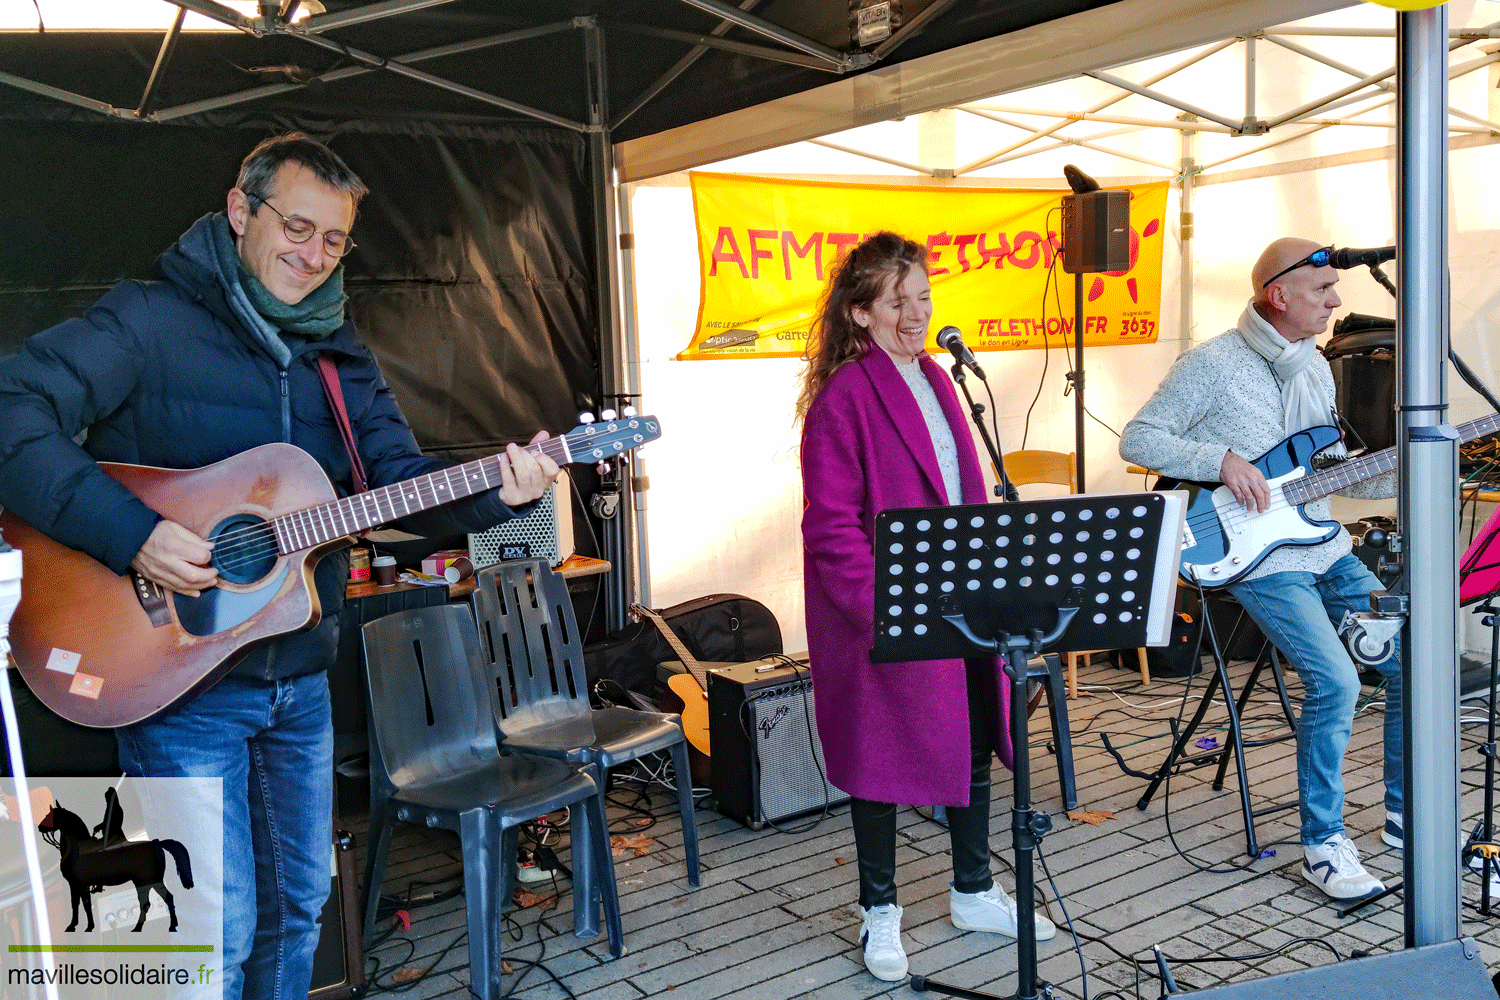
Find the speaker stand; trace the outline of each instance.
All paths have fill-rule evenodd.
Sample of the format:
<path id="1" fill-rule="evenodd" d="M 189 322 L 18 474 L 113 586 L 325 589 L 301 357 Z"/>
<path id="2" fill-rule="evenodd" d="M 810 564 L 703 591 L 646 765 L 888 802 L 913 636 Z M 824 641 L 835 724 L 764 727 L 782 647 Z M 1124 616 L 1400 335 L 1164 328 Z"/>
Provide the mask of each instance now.
<path id="1" fill-rule="evenodd" d="M 1085 381 L 1084 358 L 1084 311 L 1083 272 L 1076 272 L 1074 276 L 1074 359 L 1073 370 L 1066 375 L 1075 398 L 1075 440 L 1077 493 L 1085 493 L 1085 427 L 1086 413 L 1084 395 Z"/>

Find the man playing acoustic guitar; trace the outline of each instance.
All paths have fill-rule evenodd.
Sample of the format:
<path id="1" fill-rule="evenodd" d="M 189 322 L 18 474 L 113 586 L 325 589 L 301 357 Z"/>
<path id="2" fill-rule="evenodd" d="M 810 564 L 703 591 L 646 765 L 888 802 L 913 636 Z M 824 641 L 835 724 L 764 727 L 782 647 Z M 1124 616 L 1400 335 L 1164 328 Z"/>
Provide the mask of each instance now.
<path id="1" fill-rule="evenodd" d="M 99 467 L 99 461 L 195 470 L 271 442 L 288 442 L 310 454 L 342 495 L 354 492 L 355 466 L 320 375 L 319 356 L 331 359 L 364 476 L 372 489 L 444 470 L 449 464 L 423 456 L 376 363 L 345 314 L 341 258 L 355 248 L 349 235 L 365 186 L 337 155 L 304 135 L 289 134 L 264 141 L 245 159 L 225 211 L 203 217 L 157 260 L 157 281 L 122 281 L 82 315 L 36 335 L 0 364 L 0 504 L 42 533 L 123 575 L 130 570 L 174 595 L 201 595 L 234 591 L 235 566 L 211 562 L 216 545 L 147 505 Z M 327 669 L 334 661 L 347 564 L 346 548 L 318 560 L 312 575 L 324 615 L 318 625 L 255 648 L 207 691 L 116 731 L 122 764 L 131 775 L 223 777 L 224 999 L 307 996 L 321 908 L 328 894 L 332 801 L 332 728 Z M 498 487 L 487 475 L 476 494 L 396 523 L 432 536 L 484 530 L 541 496 L 558 470 L 552 459 L 511 445 L 499 459 Z M 153 663 L 129 665 L 150 677 Z"/>
<path id="2" fill-rule="evenodd" d="M 1126 427 L 1120 443 L 1120 456 L 1174 479 L 1222 483 L 1230 516 L 1247 519 L 1288 505 L 1252 460 L 1273 452 L 1281 441 L 1306 428 L 1336 424 L 1332 371 L 1313 341 L 1341 302 L 1334 288 L 1339 276 L 1330 263 L 1331 249 L 1300 238 L 1275 240 L 1259 257 L 1251 273 L 1253 296 L 1233 329 L 1182 354 L 1154 395 Z M 1276 547 L 1227 588 L 1299 673 L 1305 693 L 1297 731 L 1297 762 L 1304 877 L 1334 900 L 1357 899 L 1381 891 L 1383 884 L 1365 870 L 1343 824 L 1344 785 L 1341 771 L 1360 688 L 1359 672 L 1335 631 L 1346 611 L 1369 611 L 1369 593 L 1383 586 L 1352 552 L 1349 534 L 1340 529 L 1324 542 Z M 1403 761 L 1400 658 L 1395 652 L 1378 669 L 1386 681 L 1384 724 L 1385 842 L 1402 845 Z M 1365 498 L 1394 495 L 1394 479 L 1389 473 L 1339 492 Z M 1330 517 L 1327 497 L 1306 503 L 1306 516 L 1327 521 Z M 1322 453 L 1344 455 L 1341 441 Z"/>

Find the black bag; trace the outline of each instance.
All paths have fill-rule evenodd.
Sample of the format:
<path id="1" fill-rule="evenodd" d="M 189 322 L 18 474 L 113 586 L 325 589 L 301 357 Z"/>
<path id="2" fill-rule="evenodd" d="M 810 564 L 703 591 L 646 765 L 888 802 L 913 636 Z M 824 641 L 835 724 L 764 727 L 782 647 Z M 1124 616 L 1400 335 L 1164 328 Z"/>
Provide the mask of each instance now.
<path id="1" fill-rule="evenodd" d="M 1207 610 L 1213 632 L 1227 660 L 1253 660 L 1258 656 L 1265 641 L 1265 635 L 1240 604 L 1226 594 L 1209 591 L 1207 595 Z M 1203 615 L 1203 605 L 1196 590 L 1183 589 L 1183 610 L 1201 622 Z M 1200 624 L 1201 648 L 1205 654 L 1211 655 L 1213 651 L 1209 631 Z"/>
<path id="2" fill-rule="evenodd" d="M 1181 678 L 1194 676 L 1202 669 L 1200 646 L 1201 621 L 1186 613 L 1178 613 L 1173 618 L 1169 644 L 1164 647 L 1147 647 L 1147 664 L 1152 677 Z"/>
<path id="3" fill-rule="evenodd" d="M 745 662 L 782 652 L 782 637 L 778 622 L 769 608 L 754 599 L 736 594 L 712 594 L 659 610 L 673 632 L 695 658 L 704 662 Z M 645 620 L 629 625 L 623 635 L 616 640 L 591 647 L 585 651 L 585 666 L 591 693 L 597 689 L 601 680 L 615 682 L 655 703 L 659 696 L 656 664 L 678 658 L 652 621 Z"/>

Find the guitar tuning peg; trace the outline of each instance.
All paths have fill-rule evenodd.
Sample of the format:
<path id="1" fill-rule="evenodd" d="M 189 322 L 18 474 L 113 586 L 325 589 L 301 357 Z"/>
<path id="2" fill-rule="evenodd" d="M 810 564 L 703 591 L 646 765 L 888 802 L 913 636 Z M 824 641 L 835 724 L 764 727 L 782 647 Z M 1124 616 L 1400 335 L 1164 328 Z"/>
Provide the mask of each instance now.
<path id="1" fill-rule="evenodd" d="M 616 411 L 612 409 L 604 409 L 599 416 L 605 421 L 611 421 L 616 419 L 617 415 Z"/>
<path id="2" fill-rule="evenodd" d="M 622 415 L 628 418 L 636 416 L 637 412 L 636 408 L 632 405 L 628 405 L 623 408 Z"/>
<path id="3" fill-rule="evenodd" d="M 592 424 L 595 420 L 595 416 L 591 413 L 587 412 L 579 413 L 578 419 L 580 424 L 585 425 Z"/>

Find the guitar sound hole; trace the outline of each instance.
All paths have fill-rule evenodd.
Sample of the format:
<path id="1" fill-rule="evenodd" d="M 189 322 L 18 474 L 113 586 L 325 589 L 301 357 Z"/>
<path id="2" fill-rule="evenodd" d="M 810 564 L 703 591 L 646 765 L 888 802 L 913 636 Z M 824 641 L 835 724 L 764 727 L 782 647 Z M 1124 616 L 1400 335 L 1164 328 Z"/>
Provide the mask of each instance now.
<path id="1" fill-rule="evenodd" d="M 221 521 L 210 534 L 210 540 L 215 544 L 211 563 L 224 581 L 241 585 L 255 582 L 270 573 L 279 557 L 273 528 L 262 519 L 250 514 L 239 514 Z"/>

